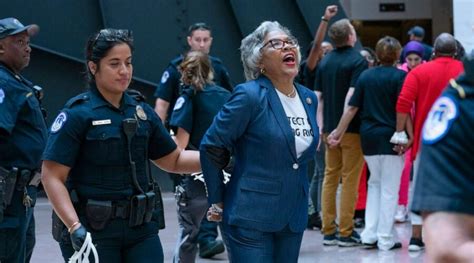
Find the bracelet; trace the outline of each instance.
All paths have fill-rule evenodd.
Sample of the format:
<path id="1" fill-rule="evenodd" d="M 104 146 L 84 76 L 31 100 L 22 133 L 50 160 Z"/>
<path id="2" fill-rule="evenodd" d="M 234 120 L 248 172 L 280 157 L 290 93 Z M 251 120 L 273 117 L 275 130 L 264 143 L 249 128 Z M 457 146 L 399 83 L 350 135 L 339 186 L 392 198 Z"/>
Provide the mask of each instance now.
<path id="1" fill-rule="evenodd" d="M 68 232 L 71 233 L 71 231 L 76 225 L 80 224 L 80 221 L 78 221 L 74 222 L 68 229 Z"/>
<path id="2" fill-rule="evenodd" d="M 329 22 L 328 18 L 327 20 L 323 15 L 321 18 L 321 20 L 325 22 Z"/>

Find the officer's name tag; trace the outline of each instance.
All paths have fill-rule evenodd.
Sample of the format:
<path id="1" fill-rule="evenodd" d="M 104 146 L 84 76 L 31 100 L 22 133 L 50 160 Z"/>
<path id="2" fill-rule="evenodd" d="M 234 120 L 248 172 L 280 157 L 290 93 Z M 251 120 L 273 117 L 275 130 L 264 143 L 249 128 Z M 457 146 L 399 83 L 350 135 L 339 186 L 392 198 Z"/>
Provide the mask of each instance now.
<path id="1" fill-rule="evenodd" d="M 103 125 L 111 124 L 111 120 L 109 119 L 105 119 L 107 120 L 96 120 L 92 121 L 92 125 L 94 126 Z"/>

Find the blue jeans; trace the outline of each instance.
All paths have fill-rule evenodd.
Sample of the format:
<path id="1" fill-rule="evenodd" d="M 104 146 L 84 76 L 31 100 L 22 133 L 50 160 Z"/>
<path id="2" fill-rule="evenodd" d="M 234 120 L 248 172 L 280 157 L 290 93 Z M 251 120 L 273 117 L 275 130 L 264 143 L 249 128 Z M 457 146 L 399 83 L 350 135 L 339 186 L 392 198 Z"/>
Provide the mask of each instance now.
<path id="1" fill-rule="evenodd" d="M 265 263 L 297 263 L 303 234 L 303 232 L 291 232 L 288 226 L 280 231 L 274 232 L 261 232 L 261 231 L 223 224 L 225 235 L 229 246 L 230 254 L 230 262 L 242 262 Z"/>

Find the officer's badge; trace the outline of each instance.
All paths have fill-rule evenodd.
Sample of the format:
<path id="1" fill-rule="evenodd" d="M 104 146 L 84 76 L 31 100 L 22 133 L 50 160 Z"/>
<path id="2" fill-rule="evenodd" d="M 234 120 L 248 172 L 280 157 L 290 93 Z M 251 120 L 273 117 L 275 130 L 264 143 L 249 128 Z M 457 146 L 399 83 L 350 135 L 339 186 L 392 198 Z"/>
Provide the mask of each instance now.
<path id="1" fill-rule="evenodd" d="M 175 111 L 181 109 L 185 102 L 185 99 L 183 97 L 179 97 L 175 104 L 174 109 L 173 107 L 173 111 Z"/>
<path id="2" fill-rule="evenodd" d="M 445 136 L 448 132 L 454 120 L 458 115 L 458 110 L 456 102 L 451 98 L 446 96 L 442 96 L 434 103 L 429 113 L 424 125 L 422 134 L 423 142 L 429 144 L 435 143 Z"/>
<path id="3" fill-rule="evenodd" d="M 311 98 L 307 97 L 306 99 L 306 103 L 310 105 L 312 104 L 312 102 Z"/>
<path id="4" fill-rule="evenodd" d="M 147 116 L 143 108 L 139 105 L 137 105 L 136 108 L 136 114 L 141 120 L 145 121 L 147 120 Z"/>
<path id="5" fill-rule="evenodd" d="M 4 100 L 5 96 L 5 92 L 2 90 L 4 89 L 0 89 L 0 104 L 2 104 Z"/>
<path id="6" fill-rule="evenodd" d="M 162 75 L 161 79 L 161 83 L 163 84 L 168 80 L 169 76 L 170 76 L 168 71 L 165 71 Z"/>
<path id="7" fill-rule="evenodd" d="M 67 116 L 65 112 L 61 112 L 56 118 L 51 127 L 51 132 L 54 133 L 58 132 L 62 127 L 66 121 L 67 120 Z"/>

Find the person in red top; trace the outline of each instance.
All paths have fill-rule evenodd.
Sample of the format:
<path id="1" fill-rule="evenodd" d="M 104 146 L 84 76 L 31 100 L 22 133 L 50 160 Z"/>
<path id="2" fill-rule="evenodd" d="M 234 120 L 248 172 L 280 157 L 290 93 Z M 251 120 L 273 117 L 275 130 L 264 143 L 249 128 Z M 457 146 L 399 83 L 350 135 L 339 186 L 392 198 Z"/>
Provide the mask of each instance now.
<path id="1" fill-rule="evenodd" d="M 399 96 L 396 107 L 397 115 L 397 130 L 389 142 L 396 144 L 400 152 L 404 152 L 413 142 L 411 158 L 414 163 L 414 174 L 413 183 L 415 183 L 419 161 L 418 154 L 418 150 L 420 142 L 420 136 L 423 124 L 432 105 L 447 85 L 450 79 L 455 78 L 463 71 L 463 66 L 461 62 L 454 59 L 456 51 L 456 42 L 453 36 L 447 33 L 442 33 L 436 38 L 434 46 L 434 60 L 418 66 L 408 73 Z M 424 243 L 422 242 L 421 229 L 422 219 L 417 215 L 412 213 L 411 217 L 413 229 L 412 236 L 409 246 L 409 251 L 417 251 L 423 249 Z M 414 127 L 412 130 L 410 112 L 414 104 L 415 110 Z M 404 131 L 408 132 L 409 137 Z M 411 192 L 410 196 L 414 196 Z"/>

